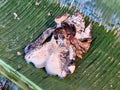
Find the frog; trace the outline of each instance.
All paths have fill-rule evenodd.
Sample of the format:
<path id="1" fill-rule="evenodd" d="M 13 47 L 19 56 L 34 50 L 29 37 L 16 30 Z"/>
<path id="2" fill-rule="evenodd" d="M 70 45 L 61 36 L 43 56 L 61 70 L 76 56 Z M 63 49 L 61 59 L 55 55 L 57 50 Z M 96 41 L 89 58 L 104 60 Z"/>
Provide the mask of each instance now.
<path id="1" fill-rule="evenodd" d="M 56 27 L 54 28 L 51 27 L 45 30 L 39 38 L 33 42 L 27 45 L 24 50 L 25 54 L 25 60 L 29 63 L 33 63 L 36 68 L 45 68 L 46 72 L 50 75 L 56 75 L 60 78 L 64 78 L 68 75 L 74 73 L 76 67 L 75 63 L 76 57 L 81 58 L 82 58 L 83 54 L 84 53 L 85 53 L 89 50 L 91 42 L 92 42 L 92 36 L 91 32 L 92 30 L 92 26 L 91 22 L 87 27 L 85 27 L 85 23 L 84 16 L 80 13 L 76 13 L 72 15 L 71 15 L 67 13 L 65 14 L 55 18 L 54 20 L 56 24 Z M 50 41 L 46 42 L 46 38 L 47 39 L 50 38 Z M 51 38 L 49 37 L 52 36 Z"/>

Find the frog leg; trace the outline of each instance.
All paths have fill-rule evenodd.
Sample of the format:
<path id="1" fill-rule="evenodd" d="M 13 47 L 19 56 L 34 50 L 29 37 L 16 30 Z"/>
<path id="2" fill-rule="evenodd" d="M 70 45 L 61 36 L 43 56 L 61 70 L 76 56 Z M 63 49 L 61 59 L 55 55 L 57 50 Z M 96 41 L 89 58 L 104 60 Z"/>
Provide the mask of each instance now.
<path id="1" fill-rule="evenodd" d="M 53 33 L 55 29 L 51 28 L 48 28 L 48 29 L 44 31 L 40 37 L 35 41 L 32 43 L 31 43 L 25 47 L 24 52 L 27 53 L 33 50 L 34 49 L 42 46 L 43 43 L 44 45 L 45 40 L 49 38 L 49 36 Z"/>

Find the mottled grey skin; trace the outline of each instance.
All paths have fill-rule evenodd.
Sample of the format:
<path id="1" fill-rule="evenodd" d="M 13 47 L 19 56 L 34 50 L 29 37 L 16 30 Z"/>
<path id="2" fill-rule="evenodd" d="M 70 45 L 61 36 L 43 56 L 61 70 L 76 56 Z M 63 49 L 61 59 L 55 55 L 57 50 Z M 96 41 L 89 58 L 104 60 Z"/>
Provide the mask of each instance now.
<path id="1" fill-rule="evenodd" d="M 30 44 L 26 46 L 25 50 L 25 58 L 27 62 L 32 62 L 35 66 L 37 68 L 41 68 L 45 67 L 46 70 L 48 74 L 53 75 L 57 75 L 61 78 L 63 78 L 67 76 L 69 74 L 73 73 L 75 69 L 75 64 L 76 54 L 74 50 L 73 51 L 73 46 L 71 45 L 68 47 L 66 43 L 66 38 L 63 37 L 67 37 L 63 34 L 59 34 L 58 32 L 58 36 L 56 39 L 56 33 L 54 33 L 56 30 L 57 29 L 49 28 L 48 29 L 43 32 L 43 33 L 37 40 Z M 83 15 L 80 13 L 76 13 L 73 15 L 69 16 L 69 14 L 66 14 L 60 17 L 55 19 L 56 24 L 57 22 L 57 26 L 56 28 L 62 27 L 62 29 L 68 28 L 69 27 L 61 23 L 65 22 L 68 23 L 72 28 L 72 29 L 76 30 L 74 34 L 75 38 L 82 41 L 83 40 L 86 38 L 91 38 L 91 23 L 86 29 L 85 27 L 85 23 Z M 45 41 L 51 34 L 53 36 L 49 42 L 45 42 Z M 35 55 L 36 57 L 38 53 L 38 58 L 34 57 Z M 33 58 L 33 61 L 35 58 L 36 62 L 32 61 Z M 37 62 L 41 64 L 36 65 Z M 43 55 L 43 57 L 39 58 L 39 57 Z M 58 68 L 58 72 L 57 69 L 55 68 Z M 45 55 L 47 56 L 44 56 Z M 56 72 L 55 70 L 56 69 Z"/>
<path id="2" fill-rule="evenodd" d="M 78 12 L 79 13 L 76 13 L 70 16 L 69 14 L 66 14 L 62 16 L 55 19 L 55 21 L 57 25 L 57 27 L 61 27 L 61 24 L 63 22 L 65 22 L 69 24 L 70 25 L 74 25 L 76 30 L 75 38 L 76 38 L 81 41 L 87 38 L 91 38 L 92 37 L 91 33 L 92 29 L 92 24 L 90 23 L 86 28 L 85 25 L 85 20 L 83 14 Z M 61 23 L 60 22 L 61 20 Z"/>
<path id="3" fill-rule="evenodd" d="M 74 57 L 74 61 L 75 59 L 75 56 L 69 56 L 73 54 L 70 54 L 71 52 L 67 46 L 64 40 L 65 40 L 65 38 L 61 38 L 63 37 L 59 35 L 57 39 L 54 38 L 55 34 L 54 32 L 55 30 L 50 28 L 43 32 L 43 33 L 37 40 L 30 44 L 26 46 L 25 51 L 25 58 L 28 63 L 31 62 L 35 65 L 36 68 L 41 68 L 45 67 L 46 70 L 48 74 L 53 75 L 57 75 L 61 78 L 67 77 L 65 76 L 72 73 L 73 73 L 75 69 L 75 64 L 73 61 L 73 63 L 69 62 L 73 60 L 70 59 L 70 57 Z M 52 37 L 50 41 L 48 42 L 43 42 L 51 35 L 52 33 Z M 55 68 L 59 68 L 59 71 L 55 71 Z M 47 55 L 42 57 L 41 57 L 42 55 Z M 39 57 L 38 58 L 38 59 L 35 58 Z M 38 54 L 39 56 L 36 55 Z M 49 69 L 52 68 L 54 69 Z M 56 60 L 55 58 L 56 56 Z M 52 46 L 53 45 L 55 46 Z M 34 60 L 36 61 L 33 61 Z M 54 65 L 51 65 L 52 64 Z"/>
<path id="4" fill-rule="evenodd" d="M 74 25 L 76 29 L 76 31 L 75 38 L 76 38 L 81 41 L 87 38 L 92 38 L 91 32 L 92 30 L 92 24 L 90 23 L 86 28 L 85 25 L 85 21 L 84 16 L 80 13 L 76 13 L 72 15 L 67 18 L 64 22 L 66 22 L 70 25 Z"/>
<path id="5" fill-rule="evenodd" d="M 49 38 L 50 35 L 52 35 L 55 29 L 51 28 L 47 28 L 49 29 L 46 29 L 38 39 L 32 43 L 28 44 L 25 48 L 24 50 L 25 54 L 30 52 L 35 49 L 41 47 L 43 43 L 44 43 L 47 38 Z"/>

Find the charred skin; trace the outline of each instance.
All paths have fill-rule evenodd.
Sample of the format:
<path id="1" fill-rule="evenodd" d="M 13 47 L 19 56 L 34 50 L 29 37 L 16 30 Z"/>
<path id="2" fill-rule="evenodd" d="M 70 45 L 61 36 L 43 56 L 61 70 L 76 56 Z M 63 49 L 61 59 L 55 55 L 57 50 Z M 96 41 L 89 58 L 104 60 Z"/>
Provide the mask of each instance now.
<path id="1" fill-rule="evenodd" d="M 92 42 L 92 37 L 91 30 L 92 32 L 92 27 L 91 22 L 85 29 L 85 23 L 84 16 L 80 13 L 76 13 L 74 14 L 75 15 L 69 16 L 63 21 L 61 21 L 61 27 L 64 28 L 67 34 L 67 42 L 66 40 L 68 47 L 72 44 L 74 51 L 75 52 L 76 52 L 77 57 L 82 58 L 83 53 L 85 53 L 89 50 L 91 42 Z M 57 21 L 56 22 L 58 25 Z M 61 17 L 63 17 L 62 15 Z M 60 18 L 59 20 L 61 20 Z"/>
<path id="2" fill-rule="evenodd" d="M 50 36 L 51 34 L 52 36 L 52 32 L 53 33 L 55 29 L 51 28 L 49 28 L 45 30 L 39 38 L 35 41 L 27 45 L 24 50 L 25 54 L 30 52 L 35 49 L 40 47 L 44 44 L 45 40 L 49 38 Z"/>
<path id="3" fill-rule="evenodd" d="M 67 41 L 69 42 L 67 39 L 69 31 L 67 32 L 66 31 L 67 27 L 68 29 L 69 30 L 68 26 L 69 28 L 69 25 L 65 25 L 65 27 L 57 28 L 55 31 L 54 35 L 57 41 L 58 39 L 58 38 L 64 41 L 64 44 L 59 46 L 62 47 L 66 47 L 68 50 L 68 52 L 63 52 L 60 54 L 60 58 L 62 62 L 64 65 L 62 67 L 64 68 L 62 68 L 64 72 L 67 72 L 65 73 L 70 74 L 74 72 L 75 68 L 75 63 L 72 61 L 75 61 L 76 57 L 76 55 L 72 49 L 72 47 L 68 46 Z M 72 62 L 74 63 L 71 63 Z"/>
<path id="4" fill-rule="evenodd" d="M 92 42 L 92 39 L 90 38 L 86 39 L 85 43 L 84 40 L 82 43 L 81 41 L 74 38 L 75 39 L 71 39 L 71 42 L 74 47 L 75 47 L 74 50 L 76 53 L 77 57 L 82 58 L 83 53 L 85 53 L 89 50 L 91 42 Z"/>
<path id="5" fill-rule="evenodd" d="M 76 57 L 82 58 L 83 53 L 86 53 L 88 50 L 92 41 L 92 37 L 91 33 L 92 27 L 90 23 L 86 29 L 85 27 L 85 23 L 83 15 L 80 13 L 75 13 L 75 14 L 70 16 L 69 14 L 66 14 L 60 17 L 56 18 L 55 19 L 55 23 L 56 21 L 57 25 L 56 29 L 50 28 L 49 28 L 42 33 L 42 34 L 37 40 L 30 44 L 26 46 L 25 50 L 25 58 L 27 62 L 32 62 L 35 66 L 37 68 L 41 68 L 45 67 L 47 73 L 51 75 L 58 75 L 58 77 L 63 78 L 67 76 L 68 74 L 72 74 L 74 72 L 75 68 L 75 61 Z M 45 42 L 46 40 L 51 34 L 53 36 L 49 42 Z"/>
<path id="6" fill-rule="evenodd" d="M 57 28 L 53 34 L 54 37 L 57 42 L 55 43 L 59 46 L 56 47 L 59 47 L 55 50 L 54 51 L 47 61 L 46 64 L 45 68 L 48 74 L 53 75 L 57 75 L 61 78 L 63 78 L 67 76 L 69 74 L 73 73 L 75 69 L 75 65 L 74 63 L 70 63 L 71 59 L 70 58 L 70 54 L 69 49 L 66 45 L 65 38 L 66 40 L 66 33 L 64 29 L 62 28 Z"/>
<path id="7" fill-rule="evenodd" d="M 92 24 L 90 23 L 86 28 L 85 25 L 85 21 L 84 17 L 82 13 L 76 13 L 74 14 L 70 16 L 71 15 L 66 15 L 66 14 L 62 16 L 61 16 L 58 18 L 54 20 L 56 22 L 57 26 L 62 27 L 61 23 L 62 24 L 64 22 L 65 22 L 71 26 L 75 31 L 76 33 L 75 34 L 75 38 L 80 39 L 78 40 L 83 40 L 85 38 L 92 38 L 91 32 L 92 30 Z"/>
<path id="8" fill-rule="evenodd" d="M 50 30 L 51 31 L 50 29 L 46 29 L 48 30 L 43 32 L 43 33 L 42 36 L 39 37 L 36 41 L 31 44 L 28 45 L 25 49 L 26 53 L 25 51 L 25 59 L 28 63 L 31 62 L 33 63 L 36 68 L 41 68 L 45 67 L 47 73 L 51 75 L 57 75 L 61 78 L 63 78 L 67 76 L 69 74 L 73 73 L 75 69 L 75 64 L 69 62 L 71 61 L 70 57 L 75 57 L 70 55 L 73 55 L 70 53 L 68 48 L 66 44 L 66 38 L 65 38 L 67 34 L 66 33 L 64 29 L 62 28 L 57 28 L 53 33 L 52 31 L 53 35 L 50 41 L 48 42 L 44 42 L 50 34 L 46 33 L 46 32 Z M 43 34 L 47 34 L 45 35 L 43 35 Z M 74 59 L 75 61 L 75 58 Z"/>
<path id="9" fill-rule="evenodd" d="M 62 28 L 64 28 L 65 31 L 67 35 L 66 36 L 66 42 L 68 47 L 72 44 L 74 46 L 74 50 L 76 53 L 77 57 L 82 58 L 83 53 L 86 53 L 88 50 L 92 41 L 92 38 L 86 37 L 88 38 L 84 38 L 80 40 L 79 41 L 76 37 L 75 39 L 75 35 L 76 31 L 74 27 L 73 29 L 74 25 L 69 25 L 68 23 L 64 22 L 61 24 Z M 89 29 L 87 29 L 85 29 L 85 31 L 81 33 L 82 34 L 86 34 L 83 36 L 88 35 L 88 36 L 91 35 L 91 30 L 90 28 L 89 31 L 86 32 L 86 30 L 87 30 L 88 30 Z"/>
<path id="10" fill-rule="evenodd" d="M 76 13 L 72 15 L 67 18 L 64 22 L 67 22 L 70 26 L 71 24 L 75 26 L 77 34 L 78 33 L 80 33 L 80 31 L 84 31 L 85 29 L 85 23 L 84 16 L 80 13 Z"/>

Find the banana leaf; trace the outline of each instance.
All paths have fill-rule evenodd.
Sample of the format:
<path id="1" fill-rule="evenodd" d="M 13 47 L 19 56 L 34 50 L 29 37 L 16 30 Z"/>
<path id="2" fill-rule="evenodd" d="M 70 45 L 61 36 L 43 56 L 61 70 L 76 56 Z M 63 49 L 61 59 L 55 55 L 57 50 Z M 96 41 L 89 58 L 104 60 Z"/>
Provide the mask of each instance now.
<path id="1" fill-rule="evenodd" d="M 24 49 L 26 45 L 33 41 L 40 36 L 41 33 L 49 27 L 55 27 L 54 18 L 67 12 L 68 13 L 72 14 L 76 12 L 76 8 L 70 8 L 60 4 L 57 2 L 53 0 L 41 0 L 39 6 L 35 5 L 36 0 L 3 0 L 1 1 L 0 2 L 0 36 L 0 73 L 1 73 L 10 79 L 19 86 L 25 90 L 32 90 L 30 89 L 37 90 L 84 90 L 119 90 L 120 82 L 120 38 L 117 29 L 113 31 L 109 31 L 104 27 L 93 21 L 93 32 L 92 30 L 93 37 L 93 41 L 89 50 L 88 53 L 84 54 L 82 59 L 77 59 L 76 61 L 76 65 L 77 67 L 75 71 L 72 75 L 70 75 L 64 79 L 60 79 L 56 76 L 50 76 L 46 73 L 44 69 L 39 69 L 35 68 L 32 64 L 27 64 L 24 59 Z M 86 16 L 86 25 L 90 23 L 90 19 Z M 15 12 L 17 14 L 19 18 L 15 18 L 14 16 Z"/>

